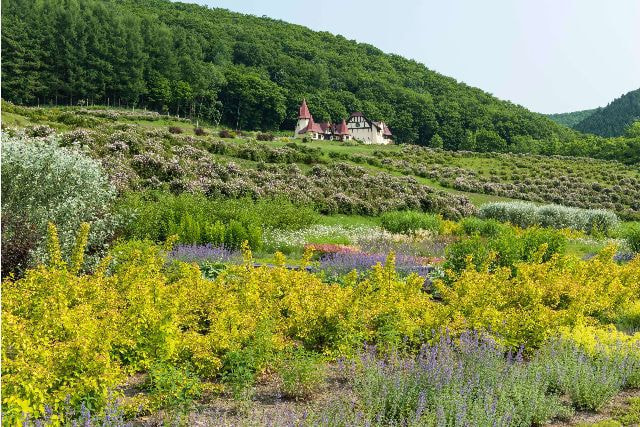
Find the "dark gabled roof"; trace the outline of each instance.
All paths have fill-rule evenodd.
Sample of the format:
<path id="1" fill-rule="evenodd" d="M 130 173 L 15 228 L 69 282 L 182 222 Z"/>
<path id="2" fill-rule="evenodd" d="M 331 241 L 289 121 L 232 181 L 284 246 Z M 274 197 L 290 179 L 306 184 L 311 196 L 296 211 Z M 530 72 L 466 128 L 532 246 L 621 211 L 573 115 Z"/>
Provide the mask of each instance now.
<path id="1" fill-rule="evenodd" d="M 349 120 L 354 117 L 361 117 L 363 118 L 374 126 L 379 130 L 382 130 L 384 136 L 393 136 L 390 129 L 389 128 L 384 122 L 378 122 L 369 120 L 363 113 L 359 112 L 352 112 L 349 118 Z"/>
<path id="2" fill-rule="evenodd" d="M 332 124 L 329 122 L 323 122 L 319 124 L 319 125 L 322 130 L 322 132 L 326 133 L 328 131 L 332 132 Z"/>

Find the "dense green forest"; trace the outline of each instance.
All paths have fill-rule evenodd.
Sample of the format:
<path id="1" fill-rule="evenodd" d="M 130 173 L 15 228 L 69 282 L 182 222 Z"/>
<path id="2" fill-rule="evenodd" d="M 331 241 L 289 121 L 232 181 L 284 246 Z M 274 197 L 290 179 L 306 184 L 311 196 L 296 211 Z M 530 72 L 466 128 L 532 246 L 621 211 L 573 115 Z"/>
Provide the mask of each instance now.
<path id="1" fill-rule="evenodd" d="M 398 143 L 414 143 L 454 150 L 528 152 L 548 154 L 584 155 L 628 161 L 639 149 L 640 141 L 627 139 L 611 140 L 588 138 L 543 116 L 427 69 L 424 65 L 339 36 L 276 20 L 165 0 L 2 0 L 2 89 L 4 99 L 20 104 L 33 105 L 51 104 L 68 105 L 102 104 L 146 108 L 191 117 L 231 127 L 245 129 L 293 129 L 300 100 L 305 96 L 316 119 L 338 120 L 352 111 L 362 111 L 371 118 L 388 122 Z"/>
<path id="2" fill-rule="evenodd" d="M 41 1 L 19 0 L 5 3 L 3 18 L 3 87 L 5 99 L 24 104 L 46 103 L 75 104 L 82 102 L 127 105 L 137 104 L 181 114 L 194 114 L 232 126 L 251 129 L 293 128 L 297 105 L 305 95 L 312 111 L 318 119 L 339 119 L 353 110 L 362 110 L 374 119 L 383 119 L 389 122 L 399 141 L 427 144 L 437 134 L 450 149 L 467 145 L 472 131 L 481 144 L 511 144 L 518 136 L 542 139 L 554 137 L 564 140 L 572 134 L 543 117 L 429 70 L 420 64 L 341 37 L 274 20 L 168 1 L 48 0 Z"/>
<path id="3" fill-rule="evenodd" d="M 547 116 L 552 120 L 562 125 L 572 128 L 580 122 L 588 117 L 598 109 L 588 109 L 590 110 L 585 110 L 566 113 L 548 114 Z"/>
<path id="4" fill-rule="evenodd" d="M 603 108 L 599 108 L 590 115 L 573 126 L 577 130 L 606 137 L 619 136 L 624 134 L 628 126 L 640 119 L 640 88 L 626 94 L 616 99 Z"/>

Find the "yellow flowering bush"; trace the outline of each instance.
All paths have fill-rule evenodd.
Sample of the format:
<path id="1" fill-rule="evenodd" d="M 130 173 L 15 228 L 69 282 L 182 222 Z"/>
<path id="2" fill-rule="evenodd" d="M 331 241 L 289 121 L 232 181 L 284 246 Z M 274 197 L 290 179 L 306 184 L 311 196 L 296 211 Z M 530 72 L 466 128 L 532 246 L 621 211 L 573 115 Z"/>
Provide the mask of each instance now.
<path id="1" fill-rule="evenodd" d="M 69 395 L 71 405 L 83 401 L 87 407 L 92 409 L 104 405 L 108 390 L 120 382 L 124 377 L 119 365 L 111 355 L 113 338 L 119 333 L 117 328 L 122 321 L 116 308 L 119 304 L 117 293 L 111 284 L 112 279 L 105 276 L 102 268 L 90 276 L 78 276 L 73 265 L 68 265 L 62 261 L 54 229 L 54 233 L 50 240 L 51 265 L 38 267 L 28 271 L 24 278 L 15 281 L 10 279 L 3 281 L 2 317 L 3 321 L 2 350 L 2 380 L 3 411 L 8 420 L 19 418 L 23 412 L 38 416 L 43 413 L 46 403 L 56 412 Z M 76 258 L 75 263 L 82 263 Z"/>
<path id="2" fill-rule="evenodd" d="M 215 280 L 204 279 L 197 265 L 178 262 L 167 264 L 164 254 L 171 242 L 163 247 L 145 241 L 131 241 L 116 245 L 94 273 L 81 275 L 82 251 L 88 229 L 83 227 L 69 262 L 62 259 L 54 227 L 50 226 L 50 263 L 30 270 L 19 280 L 6 279 L 3 283 L 2 402 L 4 417 L 10 425 L 27 416 L 41 417 L 47 405 L 60 417 L 65 405 L 84 405 L 93 411 L 100 409 L 128 375 L 164 365 L 185 369 L 202 379 L 218 379 L 234 363 L 244 350 L 260 347 L 261 356 L 250 359 L 252 373 L 269 367 L 272 356 L 297 346 L 332 357 L 351 353 L 365 342 L 376 344 L 383 349 L 404 345 L 415 348 L 446 328 L 453 334 L 472 329 L 488 330 L 510 346 L 524 344 L 532 349 L 557 333 L 569 333 L 587 349 L 592 343 L 581 336 L 598 336 L 600 341 L 623 339 L 615 329 L 580 332 L 581 328 L 602 327 L 634 312 L 640 292 L 640 256 L 624 265 L 612 261 L 613 247 L 588 261 L 556 256 L 544 263 L 540 254 L 533 262 L 518 264 L 515 276 L 509 267 L 478 271 L 473 265 L 434 284 L 438 301 L 423 289 L 424 279 L 414 275 L 401 280 L 396 273 L 393 253 L 384 265 L 377 264 L 365 278 L 349 273 L 340 284 L 328 284 L 304 269 L 288 270 L 283 255 L 277 255 L 275 267 L 254 267 L 251 253 L 245 246 L 244 263 L 226 268 Z M 308 252 L 301 263 L 303 268 L 312 257 Z"/>
<path id="3" fill-rule="evenodd" d="M 70 264 L 62 260 L 54 228 L 50 240 L 51 262 L 28 271 L 23 279 L 3 281 L 3 410 L 11 420 L 20 420 L 25 413 L 35 418 L 43 415 L 46 404 L 56 413 L 61 412 L 66 401 L 74 407 L 83 402 L 89 410 L 99 409 L 106 403 L 109 393 L 130 374 L 148 369 L 158 363 L 186 365 L 202 378 L 215 378 L 220 372 L 225 354 L 251 344 L 257 335 L 264 333 L 264 325 L 269 325 L 268 348 L 277 353 L 296 342 L 331 355 L 348 352 L 365 340 L 390 343 L 406 336 L 418 341 L 422 331 L 434 328 L 435 303 L 421 290 L 422 280 L 416 276 L 403 281 L 397 277 L 392 257 L 385 267 L 377 266 L 370 279 L 358 282 L 352 279 L 353 286 L 326 284 L 313 274 L 286 269 L 282 255 L 276 268 L 254 267 L 250 252 L 245 250 L 246 263 L 229 267 L 214 281 L 204 279 L 197 266 L 179 262 L 166 266 L 162 248 L 149 242 L 132 241 L 116 246 L 94 274 L 78 275 L 77 258 Z"/>
<path id="4" fill-rule="evenodd" d="M 460 222 L 458 222 L 450 220 L 442 220 L 442 233 L 440 234 L 447 235 L 458 235 L 462 233 L 462 226 Z"/>
<path id="5" fill-rule="evenodd" d="M 616 329 L 614 325 L 598 326 L 590 326 L 583 324 L 578 324 L 573 327 L 563 327 L 559 329 L 559 335 L 563 338 L 573 341 L 590 354 L 603 353 L 608 354 L 618 351 L 632 352 L 640 356 L 640 331 L 633 334 L 627 334 Z"/>
<path id="6" fill-rule="evenodd" d="M 435 287 L 443 299 L 444 318 L 440 321 L 454 330 L 479 329 L 488 329 L 501 337 L 507 345 L 515 346 L 523 343 L 528 347 L 536 347 L 564 326 L 572 326 L 582 322 L 586 324 L 603 324 L 616 323 L 622 309 L 632 301 L 637 301 L 640 294 L 640 256 L 625 264 L 618 264 L 613 259 L 615 247 L 608 247 L 592 260 L 580 260 L 573 257 L 554 256 L 549 262 L 516 263 L 518 274 L 511 276 L 511 269 L 505 267 L 490 271 L 486 268 L 477 272 L 472 264 L 458 275 L 449 271 L 449 280 L 436 282 Z"/>

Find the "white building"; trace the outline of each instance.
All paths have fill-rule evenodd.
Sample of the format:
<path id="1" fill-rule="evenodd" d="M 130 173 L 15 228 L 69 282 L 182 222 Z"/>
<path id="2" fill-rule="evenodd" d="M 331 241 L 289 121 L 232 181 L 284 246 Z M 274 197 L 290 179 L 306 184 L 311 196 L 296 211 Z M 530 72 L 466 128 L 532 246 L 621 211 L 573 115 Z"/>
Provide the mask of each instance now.
<path id="1" fill-rule="evenodd" d="M 354 138 L 367 144 L 389 144 L 393 142 L 393 137 L 391 132 L 387 125 L 383 122 L 377 122 L 369 120 L 361 112 L 353 112 L 347 121 L 347 124 L 349 131 Z"/>
<path id="2" fill-rule="evenodd" d="M 315 123 L 306 103 L 304 99 L 300 107 L 298 119 L 294 133 L 294 138 L 302 138 L 306 137 L 316 140 L 337 140 L 344 141 L 353 139 L 364 142 L 366 144 L 388 144 L 393 143 L 391 131 L 385 123 L 372 121 L 366 118 L 363 114 L 358 112 L 352 113 L 347 122 L 343 119 L 340 124 L 332 124 L 328 122 L 320 123 Z"/>

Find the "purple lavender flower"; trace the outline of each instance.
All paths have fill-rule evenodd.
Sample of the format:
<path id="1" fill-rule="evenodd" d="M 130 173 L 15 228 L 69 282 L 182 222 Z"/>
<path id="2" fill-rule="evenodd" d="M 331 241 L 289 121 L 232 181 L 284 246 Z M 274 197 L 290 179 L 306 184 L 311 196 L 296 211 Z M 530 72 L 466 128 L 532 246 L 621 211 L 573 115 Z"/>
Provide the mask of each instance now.
<path id="1" fill-rule="evenodd" d="M 372 254 L 364 253 L 330 253 L 322 256 L 319 261 L 320 264 L 319 269 L 325 272 L 329 278 L 335 278 L 347 274 L 355 269 L 359 273 L 364 273 L 370 270 L 374 266 L 379 263 L 384 265 L 386 261 L 387 255 L 379 253 Z M 433 270 L 432 266 L 426 264 L 424 258 L 400 254 L 396 256 L 396 270 L 400 275 L 405 276 L 415 273 L 424 278 L 428 277 L 429 273 Z"/>
<path id="2" fill-rule="evenodd" d="M 171 252 L 167 256 L 168 259 L 191 263 L 194 262 L 198 263 L 205 262 L 233 262 L 241 258 L 238 252 L 228 249 L 223 246 L 212 246 L 211 244 L 203 245 L 187 245 L 181 244 L 175 246 Z"/>

